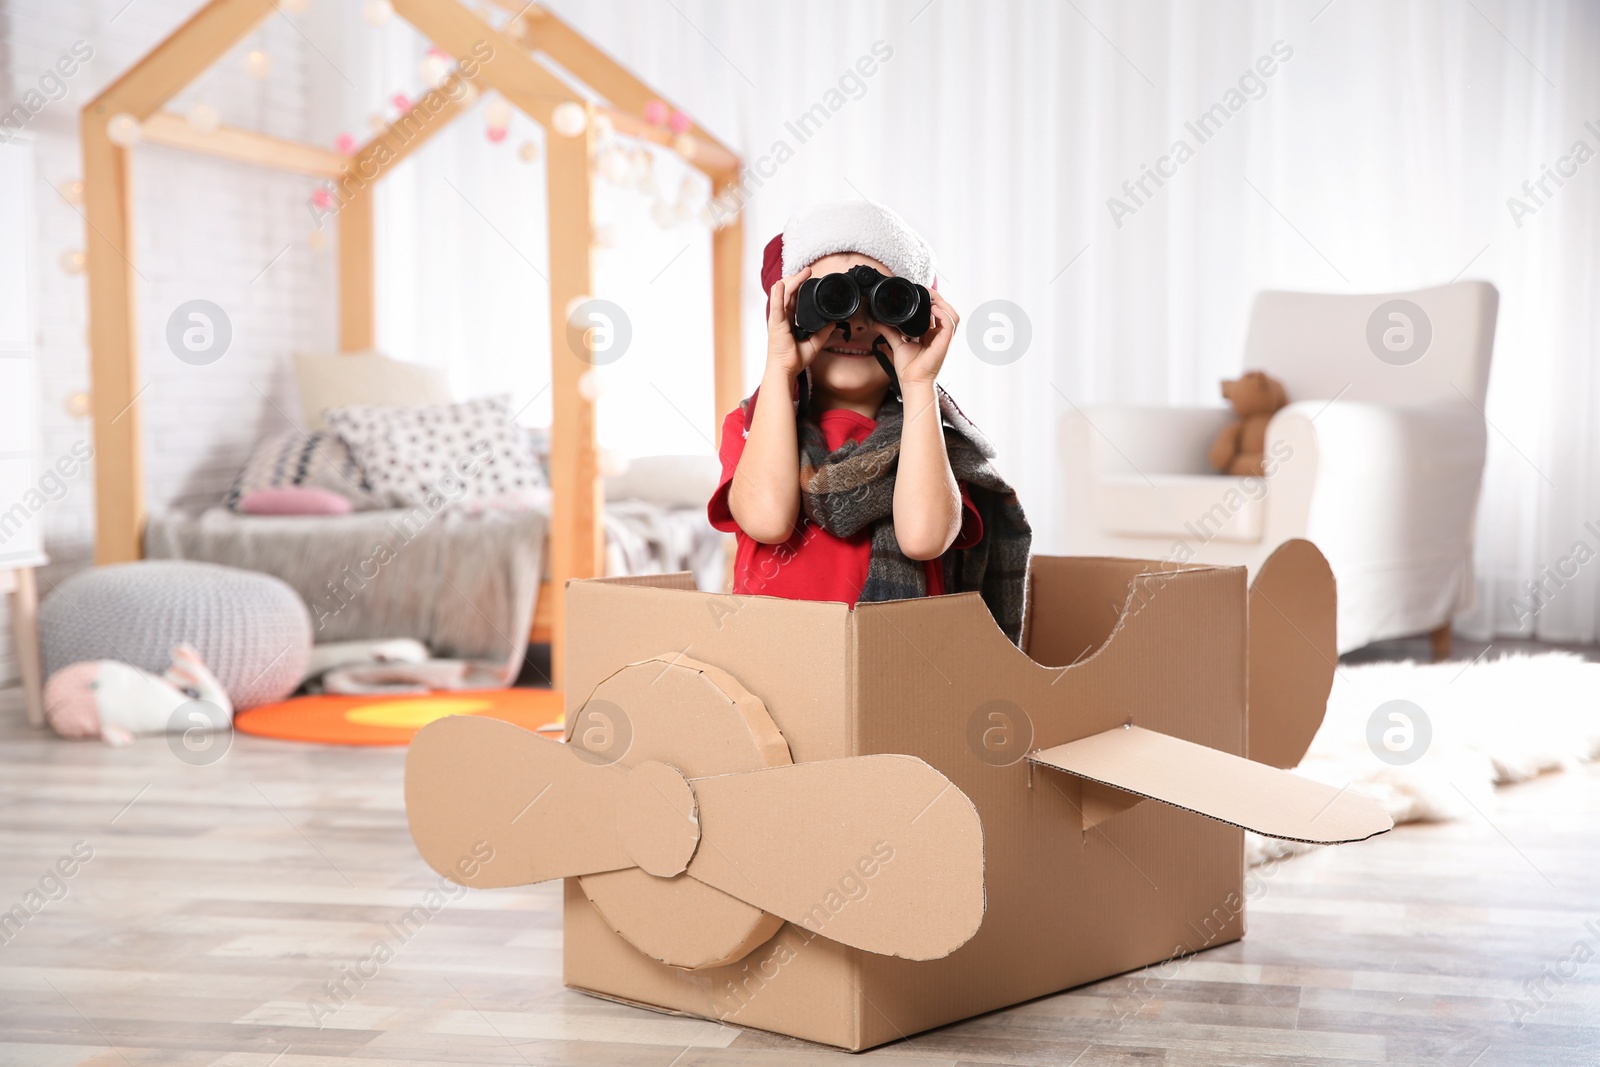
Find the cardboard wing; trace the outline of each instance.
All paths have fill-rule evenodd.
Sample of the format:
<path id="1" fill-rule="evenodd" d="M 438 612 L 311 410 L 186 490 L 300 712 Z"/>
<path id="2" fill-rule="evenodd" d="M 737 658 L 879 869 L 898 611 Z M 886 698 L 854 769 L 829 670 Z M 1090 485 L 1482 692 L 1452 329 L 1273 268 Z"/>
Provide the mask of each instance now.
<path id="1" fill-rule="evenodd" d="M 1066 772 L 1135 797 L 1153 799 L 1269 836 L 1316 843 L 1342 843 L 1362 840 L 1393 828 L 1393 821 L 1376 801 L 1240 757 L 1132 725 L 1029 754 L 1030 762 Z M 1084 813 L 1089 825 L 1103 818 L 1090 804 L 1111 815 L 1129 805 L 1103 795 L 1091 798 L 1085 790 Z"/>
<path id="2" fill-rule="evenodd" d="M 1072 774 L 1086 780 L 1081 811 L 1086 829 L 1148 798 L 1273 837 L 1316 843 L 1351 843 L 1392 829 L 1393 821 L 1375 801 L 1285 772 L 1300 762 L 1323 719 L 1336 667 L 1336 588 L 1330 566 L 1312 542 L 1298 539 L 1283 543 L 1261 567 L 1249 593 L 1247 759 L 1132 724 L 1028 754 L 1030 762 Z"/>
<path id="3" fill-rule="evenodd" d="M 841 874 L 870 866 L 870 892 L 844 909 L 827 908 L 826 938 L 870 952 L 923 961 L 948 955 L 976 933 L 984 914 L 982 833 L 976 808 L 945 776 L 918 758 L 901 755 L 869 755 L 692 778 L 664 762 L 606 763 L 580 746 L 550 740 L 506 722 L 457 715 L 432 723 L 415 736 L 406 760 L 405 791 L 410 833 L 431 868 L 459 883 L 482 889 L 640 868 L 658 890 L 656 909 L 693 898 L 676 892 L 673 884 L 687 878 L 783 920 L 810 927 L 829 894 L 838 894 Z M 676 917 L 692 926 L 695 913 Z"/>

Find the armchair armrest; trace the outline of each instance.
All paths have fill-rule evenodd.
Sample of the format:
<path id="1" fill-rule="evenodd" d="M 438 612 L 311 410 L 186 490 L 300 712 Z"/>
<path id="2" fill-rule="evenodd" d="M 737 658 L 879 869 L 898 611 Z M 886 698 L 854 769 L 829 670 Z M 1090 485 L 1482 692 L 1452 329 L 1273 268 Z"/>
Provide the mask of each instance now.
<path id="1" fill-rule="evenodd" d="M 1344 582 L 1359 572 L 1422 566 L 1462 566 L 1466 560 L 1486 452 L 1487 432 L 1482 415 L 1467 403 L 1406 406 L 1335 400 L 1297 402 L 1280 411 L 1269 425 L 1267 439 L 1269 474 L 1269 535 L 1306 536 L 1318 544 Z"/>
<path id="2" fill-rule="evenodd" d="M 1215 474 L 1207 462 L 1213 438 L 1233 416 L 1227 407 L 1199 407 L 1099 406 L 1077 410 L 1074 417 L 1086 426 L 1088 472 L 1098 478 L 1138 477 L 1162 474 Z"/>

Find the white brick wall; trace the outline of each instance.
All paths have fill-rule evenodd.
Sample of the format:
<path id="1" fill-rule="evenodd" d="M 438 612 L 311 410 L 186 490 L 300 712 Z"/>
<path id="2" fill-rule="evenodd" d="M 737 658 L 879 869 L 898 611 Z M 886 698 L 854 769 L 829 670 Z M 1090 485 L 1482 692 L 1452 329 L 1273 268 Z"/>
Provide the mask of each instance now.
<path id="1" fill-rule="evenodd" d="M 138 302 L 147 493 L 151 509 L 207 502 L 221 495 L 255 439 L 284 423 L 273 407 L 298 418 L 288 360 L 296 349 L 328 351 L 334 346 L 334 248 L 310 249 L 306 239 L 312 227 L 305 205 L 313 181 L 147 146 L 134 152 L 135 226 L 140 283 Z M 0 96 L 16 99 L 80 39 L 94 48 L 94 58 L 68 82 L 67 97 L 48 104 L 27 126 L 36 146 L 37 346 L 44 457 L 52 460 L 91 435 L 90 421 L 67 414 L 67 398 L 89 387 L 85 279 L 66 274 L 58 264 L 63 252 L 85 247 L 83 218 L 55 190 L 81 177 L 77 110 L 191 14 L 199 0 L 13 0 L 0 6 L 11 75 Z M 224 122 L 292 139 L 327 143 L 329 122 L 312 107 L 329 78 L 326 63 L 282 17 L 274 16 L 173 102 L 184 113 L 199 99 L 217 108 Z M 43 574 L 42 593 L 92 559 L 94 483 L 86 472 L 43 514 L 46 549 L 55 561 Z M 221 360 L 201 368 L 180 362 L 165 346 L 165 323 L 176 305 L 198 297 L 220 304 L 232 321 L 233 343 Z M 241 58 L 249 47 L 262 47 L 273 59 L 272 75 L 261 82 L 246 75 Z M 0 685 L 16 680 L 8 613 L 0 622 Z"/>

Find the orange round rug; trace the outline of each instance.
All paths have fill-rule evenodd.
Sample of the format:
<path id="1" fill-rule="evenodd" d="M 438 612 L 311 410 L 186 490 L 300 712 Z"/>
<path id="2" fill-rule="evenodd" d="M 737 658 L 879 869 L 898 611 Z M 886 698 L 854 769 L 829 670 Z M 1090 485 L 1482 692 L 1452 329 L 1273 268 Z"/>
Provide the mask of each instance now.
<path id="1" fill-rule="evenodd" d="M 426 724 L 450 715 L 479 715 L 502 720 L 532 730 L 561 721 L 564 700 L 561 691 L 527 688 L 512 688 L 362 696 L 325 694 L 299 697 L 237 713 L 233 723 L 240 733 L 285 740 L 350 745 L 405 745 Z"/>

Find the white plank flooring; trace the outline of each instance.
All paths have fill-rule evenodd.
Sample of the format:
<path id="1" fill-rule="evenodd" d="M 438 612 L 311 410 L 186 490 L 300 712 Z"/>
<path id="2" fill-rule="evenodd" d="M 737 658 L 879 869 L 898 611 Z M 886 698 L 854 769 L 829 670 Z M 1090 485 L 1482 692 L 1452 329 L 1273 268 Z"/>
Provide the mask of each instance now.
<path id="1" fill-rule="evenodd" d="M 160 738 L 121 751 L 28 730 L 13 692 L 0 693 L 0 909 L 43 902 L 23 926 L 0 933 L 0 1064 L 306 1067 L 335 1064 L 668 1065 L 809 1064 L 855 1059 L 798 1041 L 614 1005 L 561 987 L 559 888 L 461 894 L 402 942 L 390 926 L 439 884 L 411 848 L 400 799 L 401 750 L 323 748 L 237 737 L 225 758 L 207 767 L 183 763 Z M 1457 1067 L 1600 1064 L 1600 766 L 1502 791 L 1480 820 L 1404 828 L 1368 843 L 1317 852 L 1279 865 L 1249 913 L 1249 937 L 1162 970 L 1113 979 L 934 1031 L 863 1055 L 910 1065 L 1436 1064 Z M 77 844 L 90 857 L 58 884 L 47 875 Z M 375 968 L 364 963 L 383 940 L 395 955 Z M 1513 1003 L 1538 1009 L 1515 1026 Z M 348 993 L 330 999 L 326 984 L 343 980 Z"/>

